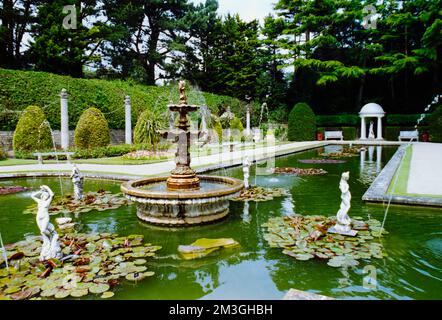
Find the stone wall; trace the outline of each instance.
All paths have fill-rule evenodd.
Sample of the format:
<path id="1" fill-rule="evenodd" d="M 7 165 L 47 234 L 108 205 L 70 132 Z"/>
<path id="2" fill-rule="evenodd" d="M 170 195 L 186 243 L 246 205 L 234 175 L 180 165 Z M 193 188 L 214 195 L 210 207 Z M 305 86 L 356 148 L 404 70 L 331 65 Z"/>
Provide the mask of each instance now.
<path id="1" fill-rule="evenodd" d="M 11 151 L 12 149 L 13 131 L 0 131 L 0 143 L 6 151 Z M 111 144 L 114 145 L 125 144 L 125 130 L 111 130 Z M 57 148 L 59 148 L 61 144 L 61 135 L 59 130 L 54 130 L 53 135 Z M 74 131 L 70 129 L 69 134 L 69 141 L 70 139 L 69 145 L 73 147 L 74 141 Z"/>

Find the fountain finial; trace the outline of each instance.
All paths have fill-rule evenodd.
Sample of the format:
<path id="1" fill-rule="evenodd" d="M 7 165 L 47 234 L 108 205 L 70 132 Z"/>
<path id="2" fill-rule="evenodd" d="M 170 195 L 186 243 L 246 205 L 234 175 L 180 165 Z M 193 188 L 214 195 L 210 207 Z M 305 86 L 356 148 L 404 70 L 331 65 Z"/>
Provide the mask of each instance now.
<path id="1" fill-rule="evenodd" d="M 180 80 L 178 86 L 179 86 L 180 98 L 179 103 L 182 105 L 187 105 L 186 87 L 186 82 L 184 80 Z"/>

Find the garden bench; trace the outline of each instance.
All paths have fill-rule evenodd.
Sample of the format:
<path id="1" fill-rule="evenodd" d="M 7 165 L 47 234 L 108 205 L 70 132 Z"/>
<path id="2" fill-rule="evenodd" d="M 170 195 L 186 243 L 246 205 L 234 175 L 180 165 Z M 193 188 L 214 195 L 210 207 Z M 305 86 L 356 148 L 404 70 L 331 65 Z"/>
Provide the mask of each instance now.
<path id="1" fill-rule="evenodd" d="M 69 162 L 70 164 L 71 158 L 75 153 L 73 152 L 46 152 L 48 153 L 36 152 L 38 153 L 33 153 L 32 155 L 37 157 L 38 159 L 39 164 L 43 164 L 43 157 L 46 156 L 66 156 L 68 164 Z"/>
<path id="2" fill-rule="evenodd" d="M 338 139 L 342 141 L 344 139 L 342 131 L 325 131 L 325 140 L 336 139 Z"/>
<path id="3" fill-rule="evenodd" d="M 414 140 L 419 141 L 419 131 L 417 130 L 413 131 L 400 131 L 399 140 L 400 141 L 404 140 L 402 139 L 411 140 L 411 141 Z"/>

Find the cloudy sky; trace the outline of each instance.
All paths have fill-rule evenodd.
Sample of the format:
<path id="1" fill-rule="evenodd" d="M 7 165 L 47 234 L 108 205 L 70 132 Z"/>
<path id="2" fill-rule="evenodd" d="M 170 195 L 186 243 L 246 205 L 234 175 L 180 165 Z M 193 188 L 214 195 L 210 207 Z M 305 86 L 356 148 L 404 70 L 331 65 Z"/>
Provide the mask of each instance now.
<path id="1" fill-rule="evenodd" d="M 263 21 L 264 17 L 273 11 L 273 5 L 277 0 L 218 0 L 219 4 L 218 12 L 223 15 L 229 13 L 234 14 L 239 13 L 242 19 L 249 21 L 256 19 Z M 204 0 L 192 0 L 196 3 L 206 2 Z"/>

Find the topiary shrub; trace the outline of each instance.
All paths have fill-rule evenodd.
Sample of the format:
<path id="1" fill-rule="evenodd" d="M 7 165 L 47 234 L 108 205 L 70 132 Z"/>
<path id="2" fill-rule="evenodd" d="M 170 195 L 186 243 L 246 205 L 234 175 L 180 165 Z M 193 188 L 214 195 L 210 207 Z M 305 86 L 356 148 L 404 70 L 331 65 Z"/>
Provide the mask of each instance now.
<path id="1" fill-rule="evenodd" d="M 312 109 L 305 103 L 297 103 L 290 113 L 288 123 L 288 141 L 311 141 L 315 140 L 316 130 L 316 118 L 314 113 Z"/>
<path id="2" fill-rule="evenodd" d="M 428 131 L 430 135 L 430 141 L 433 142 L 442 142 L 442 106 L 438 106 L 429 118 L 429 126 Z"/>
<path id="3" fill-rule="evenodd" d="M 29 152 L 43 150 L 47 150 L 53 148 L 52 133 L 48 122 L 42 109 L 37 106 L 30 106 L 25 109 L 18 122 L 13 137 L 13 146 L 14 152 Z"/>
<path id="4" fill-rule="evenodd" d="M 236 117 L 235 117 L 230 121 L 231 137 L 231 141 L 240 141 L 242 140 L 244 128 L 242 123 L 240 119 Z"/>
<path id="5" fill-rule="evenodd" d="M 76 148 L 81 149 L 89 149 L 108 146 L 110 142 L 110 132 L 107 120 L 104 116 L 101 111 L 96 108 L 92 107 L 84 112 L 81 116 L 78 122 L 75 130 L 74 141 Z"/>
<path id="6" fill-rule="evenodd" d="M 161 136 L 159 131 L 163 129 L 165 125 L 165 117 L 160 115 L 156 114 L 149 110 L 145 110 L 138 119 L 134 132 L 134 144 L 147 144 L 153 147 L 156 151 L 156 147 L 161 140 Z"/>
<path id="7" fill-rule="evenodd" d="M 211 121 L 211 129 L 213 129 L 217 135 L 218 139 L 218 141 L 221 145 L 223 137 L 223 128 L 221 122 L 218 117 L 212 114 Z"/>

